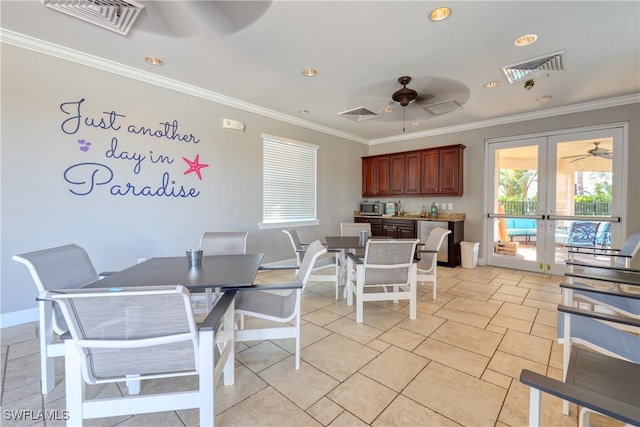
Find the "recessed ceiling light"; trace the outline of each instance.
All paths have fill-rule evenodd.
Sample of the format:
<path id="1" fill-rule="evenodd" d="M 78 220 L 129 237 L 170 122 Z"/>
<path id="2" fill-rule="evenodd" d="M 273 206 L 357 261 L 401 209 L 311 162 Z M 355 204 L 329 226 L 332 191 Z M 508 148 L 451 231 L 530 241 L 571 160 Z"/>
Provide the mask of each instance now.
<path id="1" fill-rule="evenodd" d="M 450 8 L 446 7 L 438 7 L 430 12 L 429 15 L 429 19 L 436 22 L 441 21 L 446 19 L 450 16 L 451 12 Z"/>
<path id="2" fill-rule="evenodd" d="M 533 34 L 528 34 L 520 37 L 515 40 L 514 43 L 515 45 L 520 47 L 529 45 L 533 43 L 537 40 L 537 35 Z"/>
<path id="3" fill-rule="evenodd" d="M 164 62 L 159 58 L 151 56 L 147 56 L 146 58 L 145 56 L 145 61 L 150 64 L 155 66 L 159 66 L 164 65 Z"/>
<path id="4" fill-rule="evenodd" d="M 551 100 L 552 98 L 552 96 L 547 95 L 536 98 L 538 99 L 536 100 L 540 102 L 545 102 Z"/>
<path id="5" fill-rule="evenodd" d="M 301 114 L 309 114 L 310 112 L 309 110 L 305 109 L 300 109 L 298 112 Z"/>
<path id="6" fill-rule="evenodd" d="M 419 121 L 414 121 L 412 122 L 411 123 L 412 126 L 417 126 L 421 124 Z"/>
<path id="7" fill-rule="evenodd" d="M 497 87 L 498 83 L 497 81 L 492 81 L 484 84 L 484 87 L 487 88 L 493 88 Z"/>
<path id="8" fill-rule="evenodd" d="M 383 110 L 384 113 L 390 113 L 395 111 L 394 108 L 390 107 L 388 107 Z"/>
<path id="9" fill-rule="evenodd" d="M 318 73 L 317 69 L 309 68 L 303 70 L 302 73 L 304 76 L 311 77 L 316 76 Z"/>

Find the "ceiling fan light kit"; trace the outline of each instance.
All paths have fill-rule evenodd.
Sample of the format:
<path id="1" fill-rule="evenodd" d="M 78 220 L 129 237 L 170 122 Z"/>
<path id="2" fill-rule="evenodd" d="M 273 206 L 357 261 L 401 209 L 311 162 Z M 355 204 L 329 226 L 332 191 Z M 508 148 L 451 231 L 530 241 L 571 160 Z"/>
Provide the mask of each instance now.
<path id="1" fill-rule="evenodd" d="M 412 101 L 416 99 L 418 95 L 416 91 L 406 87 L 407 84 L 411 81 L 411 77 L 407 76 L 401 76 L 398 80 L 403 87 L 392 94 L 392 99 L 397 102 L 402 106 L 405 107 Z"/>

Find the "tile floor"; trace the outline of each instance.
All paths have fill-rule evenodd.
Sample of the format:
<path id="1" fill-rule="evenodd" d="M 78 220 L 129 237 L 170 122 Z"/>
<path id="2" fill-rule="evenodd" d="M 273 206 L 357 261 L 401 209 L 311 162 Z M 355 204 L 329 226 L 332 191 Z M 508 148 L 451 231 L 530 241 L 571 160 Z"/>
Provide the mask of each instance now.
<path id="1" fill-rule="evenodd" d="M 408 320 L 408 303 L 365 303 L 364 324 L 356 324 L 354 308 L 342 299 L 335 301 L 333 283 L 312 281 L 305 290 L 302 302 L 303 314 L 301 368 L 294 370 L 294 340 L 266 341 L 237 345 L 235 386 L 217 386 L 215 408 L 217 426 L 527 426 L 529 390 L 517 380 L 523 367 L 560 379 L 562 372 L 562 351 L 556 340 L 556 304 L 561 302 L 560 277 L 483 266 L 473 269 L 439 267 L 438 300 L 432 300 L 431 285 L 419 286 L 418 319 Z M 19 421 L 8 419 L 8 411 L 23 409 L 37 411 L 65 410 L 63 360 L 56 360 L 57 387 L 45 397 L 39 393 L 39 354 L 36 323 L 2 329 L 2 363 L 1 380 L 2 425 L 62 425 L 63 421 Z M 85 424 L 91 426 L 190 426 L 199 424 L 196 410 L 88 420 Z M 569 417 L 561 414 L 561 400 L 543 394 L 542 423 L 546 426 L 577 426 L 576 407 L 572 405 Z M 87 391 L 93 396 L 109 397 L 123 393 L 123 385 L 91 386 Z M 292 277 L 287 271 L 271 272 L 258 274 L 258 281 L 262 283 L 289 281 Z M 167 387 L 166 382 L 150 381 L 142 384 L 143 392 Z M 614 426 L 618 424 L 602 417 L 592 417 L 592 425 Z M 173 380 L 186 389 L 193 386 L 193 379 Z"/>

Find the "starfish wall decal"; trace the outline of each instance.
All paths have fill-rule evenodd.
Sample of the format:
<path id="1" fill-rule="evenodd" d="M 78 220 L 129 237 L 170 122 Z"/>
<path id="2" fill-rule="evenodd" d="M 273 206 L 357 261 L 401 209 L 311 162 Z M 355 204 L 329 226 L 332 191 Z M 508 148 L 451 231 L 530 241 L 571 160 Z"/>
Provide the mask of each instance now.
<path id="1" fill-rule="evenodd" d="M 201 164 L 199 161 L 199 155 L 198 153 L 193 161 L 191 161 L 183 156 L 183 160 L 189 165 L 189 167 L 184 173 L 184 175 L 188 174 L 192 172 L 195 172 L 200 180 L 202 180 L 201 169 L 210 165 L 206 164 Z"/>

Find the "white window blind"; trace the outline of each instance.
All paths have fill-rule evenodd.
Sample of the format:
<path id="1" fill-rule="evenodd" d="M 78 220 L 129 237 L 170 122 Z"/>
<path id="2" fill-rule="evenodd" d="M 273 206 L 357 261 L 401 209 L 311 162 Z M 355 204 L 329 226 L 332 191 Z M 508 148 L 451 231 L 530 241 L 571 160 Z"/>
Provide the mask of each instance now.
<path id="1" fill-rule="evenodd" d="M 287 139 L 263 135 L 263 224 L 316 221 L 317 146 Z"/>

